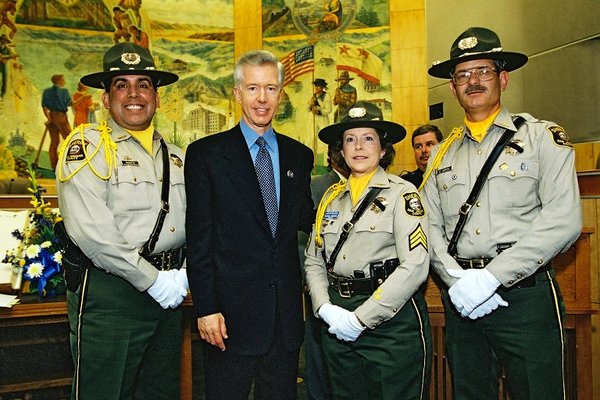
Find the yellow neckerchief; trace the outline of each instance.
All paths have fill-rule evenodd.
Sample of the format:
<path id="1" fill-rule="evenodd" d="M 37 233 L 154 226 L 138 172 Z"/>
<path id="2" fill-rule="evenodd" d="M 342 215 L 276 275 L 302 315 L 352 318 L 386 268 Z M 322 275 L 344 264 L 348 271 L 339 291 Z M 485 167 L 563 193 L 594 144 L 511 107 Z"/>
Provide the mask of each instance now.
<path id="1" fill-rule="evenodd" d="M 373 176 L 377 170 L 376 168 L 375 170 L 368 174 L 360 177 L 355 177 L 351 175 L 349 179 L 350 191 L 351 192 L 352 206 L 356 205 L 362 194 Z"/>
<path id="2" fill-rule="evenodd" d="M 107 124 L 107 120 L 103 120 L 95 127 L 100 133 L 100 139 L 98 144 L 91 154 L 87 154 L 87 147 L 85 144 L 85 139 L 84 132 L 86 128 L 91 126 L 91 124 L 82 124 L 72 131 L 62 144 L 59 153 L 59 163 L 57 167 L 58 173 L 58 178 L 61 182 L 65 182 L 69 180 L 84 167 L 88 165 L 94 174 L 102 180 L 108 180 L 112 174 L 113 167 L 115 169 L 116 153 L 117 147 L 110 134 L 112 130 Z M 78 134 L 80 135 L 81 144 L 85 159 L 75 170 L 66 177 L 63 176 L 63 166 L 64 158 L 63 156 L 68 144 L 70 144 L 72 138 Z M 104 156 L 108 169 L 107 175 L 101 175 L 92 165 L 91 161 L 99 152 L 101 148 L 104 148 Z"/>
<path id="3" fill-rule="evenodd" d="M 488 130 L 499 113 L 500 111 L 500 107 L 495 112 L 485 119 L 481 121 L 470 121 L 465 117 L 464 121 L 465 125 L 469 128 L 471 135 L 479 142 L 481 142 Z"/>
<path id="4" fill-rule="evenodd" d="M 153 155 L 153 139 L 154 127 L 151 125 L 143 131 L 125 130 L 129 133 L 136 139 L 137 139 L 145 150 L 151 155 Z"/>

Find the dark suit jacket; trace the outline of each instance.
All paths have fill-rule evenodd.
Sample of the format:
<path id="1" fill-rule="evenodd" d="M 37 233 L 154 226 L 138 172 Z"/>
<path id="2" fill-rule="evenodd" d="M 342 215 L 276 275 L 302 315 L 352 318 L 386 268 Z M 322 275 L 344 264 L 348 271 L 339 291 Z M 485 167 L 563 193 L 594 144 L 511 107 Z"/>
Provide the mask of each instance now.
<path id="1" fill-rule="evenodd" d="M 286 136 L 276 133 L 279 149 L 280 171 L 280 206 L 276 238 L 271 234 L 254 165 L 239 125 L 230 130 L 198 140 L 188 147 L 186 153 L 185 172 L 187 203 L 186 231 L 187 239 L 187 267 L 195 314 L 199 317 L 221 312 L 224 316 L 229 338 L 226 342 L 227 351 L 242 355 L 257 355 L 266 353 L 271 345 L 276 317 L 279 316 L 286 345 L 291 351 L 299 348 L 303 339 L 303 327 L 301 297 L 301 275 L 297 247 L 297 230 L 310 231 L 314 216 L 310 190 L 310 173 L 313 166 L 313 154 L 309 148 Z"/>
<path id="2" fill-rule="evenodd" d="M 421 184 L 423 180 L 424 172 L 418 168 L 416 170 L 412 171 L 400 176 L 400 177 L 409 182 L 410 182 L 418 189 Z"/>

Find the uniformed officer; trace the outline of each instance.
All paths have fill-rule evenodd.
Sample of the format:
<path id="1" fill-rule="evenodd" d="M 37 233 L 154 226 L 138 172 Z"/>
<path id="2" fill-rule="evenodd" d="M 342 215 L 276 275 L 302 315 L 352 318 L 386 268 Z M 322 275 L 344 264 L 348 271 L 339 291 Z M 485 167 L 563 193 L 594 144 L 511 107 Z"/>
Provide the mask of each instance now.
<path id="1" fill-rule="evenodd" d="M 429 321 L 425 302 L 419 287 L 427 277 L 429 262 L 427 237 L 428 221 L 418 193 L 413 185 L 399 177 L 385 172 L 395 156 L 393 145 L 405 137 L 406 130 L 398 124 L 384 120 L 380 108 L 368 102 L 358 102 L 346 111 L 341 121 L 320 131 L 319 138 L 342 153 L 344 159 L 351 171 L 349 179 L 334 185 L 325 193 L 318 209 L 312 237 L 306 252 L 305 271 L 315 314 L 326 322 L 329 334 L 322 338 L 334 399 L 423 399 L 428 386 L 431 360 L 431 342 Z"/>
<path id="2" fill-rule="evenodd" d="M 57 186 L 61 214 L 70 237 L 94 264 L 84 271 L 82 282 L 76 292 L 67 292 L 68 312 L 71 329 L 71 344 L 75 368 L 71 398 L 76 399 L 159 399 L 172 400 L 179 397 L 179 370 L 181 351 L 181 304 L 187 292 L 187 280 L 184 270 L 179 270 L 184 261 L 185 229 L 185 198 L 182 151 L 174 145 L 165 143 L 161 135 L 153 128 L 152 121 L 159 100 L 158 87 L 174 83 L 178 75 L 155 69 L 154 61 L 148 50 L 131 43 L 119 43 L 105 53 L 103 71 L 84 76 L 81 81 L 88 86 L 105 90 L 102 96 L 104 106 L 110 110 L 111 119 L 95 124 L 83 124 L 71 133 L 61 151 L 57 173 Z M 139 253 L 153 233 L 161 207 L 167 212 L 154 246 L 148 246 L 152 254 Z"/>
<path id="3" fill-rule="evenodd" d="M 354 79 L 349 75 L 348 71 L 342 71 L 337 79 L 334 79 L 338 82 L 338 86 L 335 91 L 333 102 L 337 107 L 334 113 L 334 123 L 340 122 L 340 119 L 346 114 L 348 110 L 357 100 L 357 91 L 355 87 L 350 84 L 350 81 Z"/>
<path id="4" fill-rule="evenodd" d="M 552 122 L 539 120 L 527 114 L 519 114 L 525 120 L 521 123 L 500 102 L 501 92 L 508 88 L 509 72 L 521 67 L 529 60 L 525 54 L 504 51 L 497 35 L 489 29 L 474 27 L 466 30 L 452 44 L 449 61 L 434 64 L 428 71 L 431 76 L 450 80 L 450 89 L 465 112 L 465 126 L 454 129 L 448 138 L 432 153 L 425 176 L 424 194 L 431 225 L 431 255 L 433 268 L 447 286 L 442 292 L 446 321 L 446 345 L 452 374 L 454 399 L 497 399 L 500 368 L 504 369 L 511 399 L 565 399 L 564 355 L 565 351 L 564 306 L 550 261 L 556 254 L 567 249 L 579 236 L 581 228 L 581 209 L 574 162 L 575 153 L 563 128 Z M 500 153 L 486 178 L 481 168 L 497 145 Z M 477 184 L 478 176 L 484 178 L 479 196 L 471 197 L 470 192 Z M 508 130 L 515 134 L 506 145 L 499 141 Z"/>

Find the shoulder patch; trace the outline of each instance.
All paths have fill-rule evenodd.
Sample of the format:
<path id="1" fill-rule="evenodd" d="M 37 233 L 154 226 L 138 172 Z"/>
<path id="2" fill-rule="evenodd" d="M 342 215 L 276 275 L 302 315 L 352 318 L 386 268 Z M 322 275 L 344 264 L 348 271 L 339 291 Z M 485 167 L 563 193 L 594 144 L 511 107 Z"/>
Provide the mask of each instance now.
<path id="1" fill-rule="evenodd" d="M 553 140 L 557 145 L 562 146 L 572 147 L 572 144 L 568 136 L 562 127 L 557 125 L 553 125 L 549 127 L 548 126 L 548 131 L 552 134 L 553 138 Z"/>
<path id="2" fill-rule="evenodd" d="M 70 142 L 65 159 L 65 162 L 79 161 L 83 161 L 85 159 L 84 148 L 90 143 L 86 138 L 82 143 L 82 139 L 75 139 Z"/>
<path id="3" fill-rule="evenodd" d="M 420 223 L 418 225 L 409 236 L 408 239 L 409 251 L 411 251 L 421 245 L 425 250 L 428 250 L 428 240 L 426 235 Z"/>
<path id="4" fill-rule="evenodd" d="M 421 217 L 425 214 L 424 210 L 419 194 L 416 192 L 412 192 L 403 194 L 405 202 L 405 210 L 408 215 L 416 217 Z"/>

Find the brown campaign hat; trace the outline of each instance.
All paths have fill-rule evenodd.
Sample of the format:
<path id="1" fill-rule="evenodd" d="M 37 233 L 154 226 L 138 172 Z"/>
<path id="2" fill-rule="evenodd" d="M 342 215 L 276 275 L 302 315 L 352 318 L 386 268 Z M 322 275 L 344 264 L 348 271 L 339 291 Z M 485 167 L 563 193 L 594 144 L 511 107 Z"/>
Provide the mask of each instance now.
<path id="1" fill-rule="evenodd" d="M 135 44 L 128 42 L 123 42 L 115 45 L 108 49 L 104 56 L 103 63 L 103 71 L 86 75 L 81 78 L 81 82 L 88 86 L 101 89 L 109 89 L 104 87 L 104 82 L 110 81 L 113 77 L 127 75 L 143 75 L 151 78 L 155 87 L 165 86 L 175 82 L 180 78 L 176 74 L 165 71 L 156 70 L 154 60 L 149 50 Z"/>
<path id="2" fill-rule="evenodd" d="M 461 34 L 453 43 L 450 51 L 450 59 L 443 62 L 438 61 L 433 64 L 428 71 L 429 75 L 440 78 L 451 79 L 451 73 L 456 65 L 463 62 L 479 59 L 487 59 L 504 61 L 505 65 L 504 70 L 509 71 L 515 70 L 523 66 L 528 61 L 528 57 L 524 54 L 513 52 L 507 52 L 503 50 L 498 35 L 494 32 L 486 28 L 476 27 L 471 27 Z"/>

